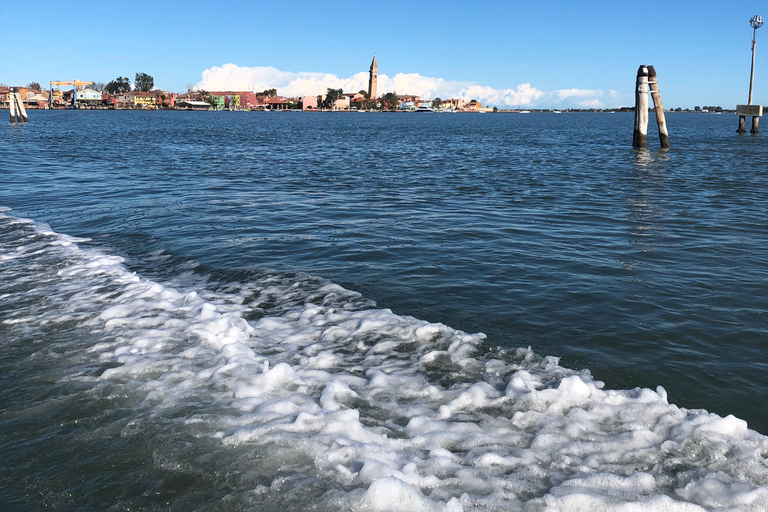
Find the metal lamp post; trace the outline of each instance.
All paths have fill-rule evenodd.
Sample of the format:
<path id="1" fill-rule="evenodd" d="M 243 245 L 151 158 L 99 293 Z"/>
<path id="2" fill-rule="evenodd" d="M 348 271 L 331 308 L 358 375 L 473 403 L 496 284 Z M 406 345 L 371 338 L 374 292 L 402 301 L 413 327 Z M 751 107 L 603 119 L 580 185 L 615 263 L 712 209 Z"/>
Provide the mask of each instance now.
<path id="1" fill-rule="evenodd" d="M 751 69 L 750 78 L 749 95 L 748 104 L 752 105 L 753 93 L 754 74 L 755 58 L 756 36 L 756 30 L 762 26 L 764 22 L 761 16 L 755 14 L 750 20 L 750 24 L 753 29 L 753 36 L 751 50 L 752 48 L 752 54 Z"/>
<path id="2" fill-rule="evenodd" d="M 746 106 L 742 105 L 737 105 L 737 114 L 739 114 L 739 124 L 738 133 L 746 133 L 745 122 L 746 115 L 752 115 L 752 124 L 751 133 L 759 133 L 758 130 L 759 117 L 762 116 L 762 106 L 752 106 L 753 96 L 754 71 L 755 61 L 756 35 L 756 30 L 762 26 L 764 22 L 763 18 L 759 15 L 755 15 L 750 20 L 750 25 L 753 29 L 753 36 L 751 48 L 752 50 L 752 56 L 750 78 L 748 103 Z"/>

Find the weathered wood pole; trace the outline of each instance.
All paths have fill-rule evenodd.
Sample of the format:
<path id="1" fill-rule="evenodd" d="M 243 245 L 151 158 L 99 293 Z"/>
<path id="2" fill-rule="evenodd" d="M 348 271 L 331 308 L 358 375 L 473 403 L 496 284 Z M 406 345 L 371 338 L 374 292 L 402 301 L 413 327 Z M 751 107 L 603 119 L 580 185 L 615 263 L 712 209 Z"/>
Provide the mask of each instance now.
<path id="1" fill-rule="evenodd" d="M 13 93 L 9 93 L 8 95 L 9 105 L 10 119 L 10 123 L 14 123 L 16 122 L 15 101 L 16 103 L 15 94 Z"/>
<path id="2" fill-rule="evenodd" d="M 648 68 L 648 82 L 650 89 L 651 97 L 653 102 L 659 134 L 660 144 L 662 148 L 669 148 L 670 146 L 668 132 L 666 124 L 663 104 L 657 80 L 656 72 L 653 65 L 649 65 Z"/>
<path id="3" fill-rule="evenodd" d="M 17 109 L 21 116 L 21 118 L 23 122 L 27 122 L 29 121 L 23 102 L 23 100 L 20 93 L 16 93 L 17 103 Z"/>
<path id="4" fill-rule="evenodd" d="M 648 110 L 648 69 L 645 65 L 641 65 L 638 70 L 636 82 L 635 109 L 635 120 L 633 138 L 633 147 L 638 148 L 645 148 L 647 145 L 647 128 L 649 119 Z"/>

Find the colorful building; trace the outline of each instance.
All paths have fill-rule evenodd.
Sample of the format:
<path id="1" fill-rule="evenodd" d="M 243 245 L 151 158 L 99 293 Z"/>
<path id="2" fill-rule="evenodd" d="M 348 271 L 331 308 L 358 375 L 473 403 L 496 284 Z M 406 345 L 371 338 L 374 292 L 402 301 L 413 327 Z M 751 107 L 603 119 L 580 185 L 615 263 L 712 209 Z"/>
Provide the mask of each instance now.
<path id="1" fill-rule="evenodd" d="M 151 92 L 136 91 L 132 91 L 126 94 L 132 104 L 132 108 L 141 109 L 156 109 L 157 103 L 155 93 Z"/>
<path id="2" fill-rule="evenodd" d="M 306 111 L 318 110 L 318 102 L 316 96 L 301 96 L 302 110 Z"/>

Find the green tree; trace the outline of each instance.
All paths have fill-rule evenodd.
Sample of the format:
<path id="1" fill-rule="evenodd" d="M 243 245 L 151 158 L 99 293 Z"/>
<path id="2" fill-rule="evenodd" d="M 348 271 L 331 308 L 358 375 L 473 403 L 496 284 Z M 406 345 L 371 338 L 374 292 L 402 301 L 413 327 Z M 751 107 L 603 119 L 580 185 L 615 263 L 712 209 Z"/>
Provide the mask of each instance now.
<path id="1" fill-rule="evenodd" d="M 32 81 L 26 85 L 26 88 L 35 90 L 40 91 L 42 90 L 40 84 L 37 82 Z"/>
<path id="2" fill-rule="evenodd" d="M 130 91 L 130 82 L 128 78 L 120 76 L 114 80 L 109 82 L 105 87 L 105 91 L 110 94 L 122 94 L 126 93 Z"/>
<path id="3" fill-rule="evenodd" d="M 341 88 L 337 89 L 328 88 L 327 90 L 325 104 L 326 108 L 333 108 L 334 104 L 343 94 L 343 90 Z"/>
<path id="4" fill-rule="evenodd" d="M 276 97 L 277 95 L 277 89 L 273 88 L 262 91 L 263 92 L 257 94 L 261 95 L 264 95 L 270 97 Z"/>
<path id="5" fill-rule="evenodd" d="M 441 98 L 437 97 L 432 100 L 431 105 L 433 109 L 437 110 L 441 109 L 443 104 L 443 100 Z"/>
<path id="6" fill-rule="evenodd" d="M 206 102 L 212 106 L 213 108 L 217 108 L 218 103 L 217 99 L 211 96 L 210 92 L 209 92 L 205 90 L 200 90 L 198 91 L 197 91 L 202 101 Z"/>
<path id="7" fill-rule="evenodd" d="M 361 90 L 357 92 L 362 95 L 367 99 L 370 99 L 370 96 L 368 91 L 364 90 Z"/>
<path id="8" fill-rule="evenodd" d="M 151 91 L 154 86 L 154 81 L 153 77 L 145 73 L 136 73 L 135 78 L 134 84 L 137 91 L 146 92 Z"/>
<path id="9" fill-rule="evenodd" d="M 388 110 L 394 111 L 398 109 L 399 104 L 399 100 L 397 96 L 396 92 L 387 92 L 382 98 L 382 103 L 386 105 Z"/>

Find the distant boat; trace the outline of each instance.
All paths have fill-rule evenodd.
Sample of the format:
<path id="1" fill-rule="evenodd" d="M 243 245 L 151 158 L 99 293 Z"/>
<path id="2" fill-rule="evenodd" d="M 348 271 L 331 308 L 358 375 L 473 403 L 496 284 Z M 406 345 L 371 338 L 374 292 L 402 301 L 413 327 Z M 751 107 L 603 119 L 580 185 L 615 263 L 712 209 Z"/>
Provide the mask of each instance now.
<path id="1" fill-rule="evenodd" d="M 524 114 L 528 114 L 532 112 L 528 110 L 521 110 L 523 111 L 519 111 L 519 113 Z"/>
<path id="2" fill-rule="evenodd" d="M 428 107 L 419 107 L 416 109 L 412 111 L 415 112 L 434 112 L 434 110 L 432 108 Z"/>

